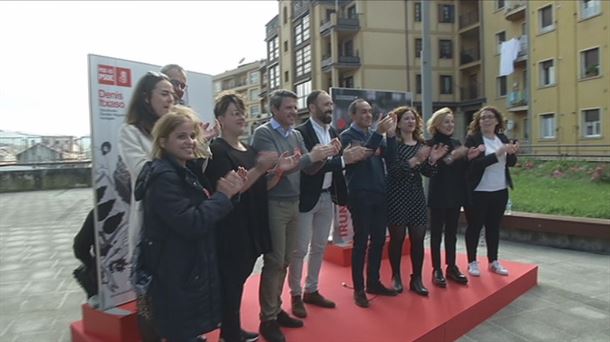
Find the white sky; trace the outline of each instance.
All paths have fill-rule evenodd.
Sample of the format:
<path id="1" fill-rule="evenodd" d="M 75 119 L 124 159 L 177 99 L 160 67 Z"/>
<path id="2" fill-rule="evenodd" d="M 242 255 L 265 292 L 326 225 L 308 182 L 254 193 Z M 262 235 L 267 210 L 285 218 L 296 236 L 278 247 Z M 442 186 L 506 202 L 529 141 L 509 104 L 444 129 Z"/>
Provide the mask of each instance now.
<path id="1" fill-rule="evenodd" d="M 89 135 L 89 121 L 87 55 L 94 54 L 160 65 L 176 62 L 188 70 L 214 75 L 237 67 L 240 59 L 250 62 L 266 57 L 265 24 L 278 13 L 277 0 L 261 1 L 197 1 L 175 2 L 147 1 L 123 2 L 0 2 L 0 65 L 3 69 L 0 85 L 0 129 L 36 134 Z"/>

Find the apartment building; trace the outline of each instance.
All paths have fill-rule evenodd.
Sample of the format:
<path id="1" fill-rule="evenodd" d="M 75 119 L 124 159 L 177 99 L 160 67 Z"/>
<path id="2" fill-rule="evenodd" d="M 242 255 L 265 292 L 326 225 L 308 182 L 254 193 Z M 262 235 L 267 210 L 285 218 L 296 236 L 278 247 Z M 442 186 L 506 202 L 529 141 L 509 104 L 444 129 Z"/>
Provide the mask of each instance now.
<path id="1" fill-rule="evenodd" d="M 507 135 L 534 146 L 575 144 L 610 145 L 610 124 L 608 120 L 609 86 L 610 1 L 593 0 L 563 1 L 487 0 L 430 0 L 430 29 L 433 109 L 448 106 L 456 112 L 456 136 L 464 136 L 473 113 L 484 105 L 495 105 L 506 115 Z M 305 114 L 305 98 L 311 90 L 339 87 L 408 91 L 414 94 L 414 106 L 421 107 L 422 2 L 417 0 L 394 1 L 302 0 L 279 0 L 278 13 L 266 26 L 268 90 L 279 88 L 292 89 L 299 97 L 299 106 Z M 513 48 L 509 62 L 502 58 L 502 47 L 505 42 Z"/>
<path id="2" fill-rule="evenodd" d="M 248 127 L 248 133 L 245 135 L 249 136 L 261 121 L 265 121 L 268 116 L 266 109 L 266 91 L 267 75 L 265 67 L 266 63 L 264 59 L 257 61 L 240 65 L 235 69 L 226 71 L 213 77 L 214 92 L 214 96 L 226 91 L 232 91 L 242 96 L 246 106 L 246 112 Z"/>

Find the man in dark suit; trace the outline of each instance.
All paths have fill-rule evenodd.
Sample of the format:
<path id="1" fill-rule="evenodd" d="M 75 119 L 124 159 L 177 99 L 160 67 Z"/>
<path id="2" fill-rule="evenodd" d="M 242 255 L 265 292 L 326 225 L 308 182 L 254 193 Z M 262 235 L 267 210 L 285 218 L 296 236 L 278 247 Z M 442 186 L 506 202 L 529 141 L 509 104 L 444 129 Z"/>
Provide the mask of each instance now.
<path id="1" fill-rule="evenodd" d="M 345 206 L 347 199 L 347 190 L 344 176 L 342 171 L 346 164 L 354 163 L 366 157 L 368 149 L 361 146 L 346 148 L 343 153 L 327 159 L 319 171 L 312 175 L 301 172 L 300 177 L 300 189 L 298 227 L 295 249 L 291 257 L 289 268 L 289 284 L 291 289 L 292 303 L 292 311 L 295 316 L 302 318 L 307 317 L 307 312 L 304 303 L 327 308 L 335 308 L 335 303 L 327 299 L 318 292 L 318 278 L 324 252 L 328 239 L 334 216 L 334 203 Z M 325 145 L 335 144 L 340 148 L 337 131 L 330 125 L 334 106 L 331 98 L 325 91 L 315 90 L 307 98 L 307 107 L 310 113 L 310 119 L 296 128 L 301 134 L 308 150 L 319 144 Z M 307 275 L 304 290 L 301 285 L 303 261 L 309 249 L 309 254 Z"/>

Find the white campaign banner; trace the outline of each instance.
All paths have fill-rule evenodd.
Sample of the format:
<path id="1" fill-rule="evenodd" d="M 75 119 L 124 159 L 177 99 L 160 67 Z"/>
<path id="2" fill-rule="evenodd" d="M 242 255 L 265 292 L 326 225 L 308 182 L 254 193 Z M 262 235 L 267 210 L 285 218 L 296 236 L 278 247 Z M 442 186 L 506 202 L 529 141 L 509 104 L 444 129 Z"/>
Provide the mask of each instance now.
<path id="1" fill-rule="evenodd" d="M 131 191 L 130 177 L 126 167 L 118 152 L 119 134 L 120 128 L 124 121 L 133 90 L 139 79 L 149 71 L 159 72 L 160 66 L 114 58 L 94 55 L 88 55 L 90 111 L 92 146 L 92 181 L 94 190 L 96 257 L 97 255 L 100 309 L 104 310 L 122 304 L 135 298 L 129 279 L 130 266 L 127 261 L 129 212 Z M 188 86 L 184 97 L 186 104 L 195 110 L 204 122 L 213 122 L 213 103 L 212 76 L 188 71 Z"/>

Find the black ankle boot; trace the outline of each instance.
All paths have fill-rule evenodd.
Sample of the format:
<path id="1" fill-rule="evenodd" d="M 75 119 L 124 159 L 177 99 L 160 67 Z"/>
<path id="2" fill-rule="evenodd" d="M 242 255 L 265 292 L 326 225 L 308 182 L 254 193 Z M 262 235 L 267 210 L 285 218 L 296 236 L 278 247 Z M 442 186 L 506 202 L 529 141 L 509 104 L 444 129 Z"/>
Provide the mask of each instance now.
<path id="1" fill-rule="evenodd" d="M 438 268 L 433 270 L 432 280 L 433 284 L 434 284 L 439 287 L 444 288 L 446 287 L 446 280 L 443 274 L 442 269 Z"/>
<path id="2" fill-rule="evenodd" d="M 424 286 L 420 275 L 411 275 L 410 286 L 410 290 L 422 296 L 426 296 L 428 295 L 428 291 Z"/>
<path id="3" fill-rule="evenodd" d="M 400 275 L 393 275 L 392 280 L 394 290 L 399 293 L 402 293 L 404 289 L 402 281 Z"/>

